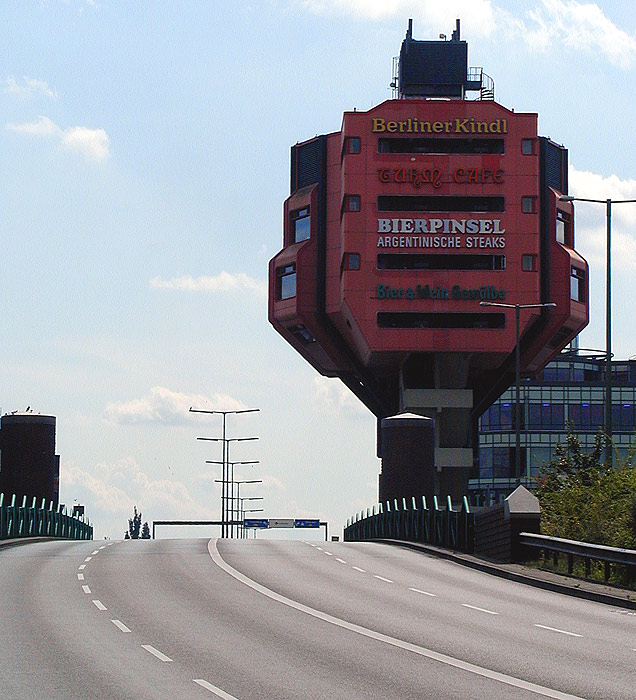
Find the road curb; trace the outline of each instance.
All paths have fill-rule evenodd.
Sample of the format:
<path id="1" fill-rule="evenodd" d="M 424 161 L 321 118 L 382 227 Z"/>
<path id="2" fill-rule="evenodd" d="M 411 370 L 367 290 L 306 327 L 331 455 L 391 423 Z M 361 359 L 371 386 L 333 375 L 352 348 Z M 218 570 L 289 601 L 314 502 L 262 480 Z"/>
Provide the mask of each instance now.
<path id="1" fill-rule="evenodd" d="M 509 565 L 495 563 L 472 556 L 451 551 L 424 544 L 390 539 L 372 539 L 367 541 L 398 546 L 411 549 L 449 560 L 462 565 L 496 576 L 542 589 L 618 607 L 630 609 L 636 609 L 636 592 L 619 589 L 623 595 L 614 594 L 608 590 L 606 586 L 576 579 L 570 579 L 551 572 L 542 572 L 542 577 L 533 576 L 528 569 L 528 573 L 510 570 Z"/>
<path id="2" fill-rule="evenodd" d="M 11 547 L 40 542 L 53 541 L 59 540 L 61 538 L 43 537 L 28 537 L 26 538 L 19 538 L 3 540 L 0 540 L 0 550 Z"/>

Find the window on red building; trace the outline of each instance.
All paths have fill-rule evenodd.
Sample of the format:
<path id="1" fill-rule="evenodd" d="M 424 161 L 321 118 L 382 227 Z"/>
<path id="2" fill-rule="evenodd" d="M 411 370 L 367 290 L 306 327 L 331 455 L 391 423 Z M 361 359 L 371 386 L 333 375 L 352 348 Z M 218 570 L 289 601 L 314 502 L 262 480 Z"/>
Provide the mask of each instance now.
<path id="1" fill-rule="evenodd" d="M 291 214 L 291 226 L 293 234 L 293 242 L 296 243 L 309 239 L 310 235 L 310 226 L 311 222 L 310 215 L 310 211 L 309 206 L 301 209 L 293 211 Z"/>
<path id="2" fill-rule="evenodd" d="M 345 195 L 343 210 L 351 212 L 356 212 L 360 211 L 361 205 L 361 200 L 360 195 L 355 194 L 355 195 Z"/>
<path id="3" fill-rule="evenodd" d="M 360 137 L 348 137 L 346 140 L 346 152 L 352 154 L 357 154 L 361 152 L 361 141 Z"/>
<path id="4" fill-rule="evenodd" d="M 533 213 L 535 210 L 535 202 L 536 198 L 532 196 L 523 196 L 521 202 L 522 213 Z"/>
<path id="5" fill-rule="evenodd" d="M 524 155 L 534 155 L 534 148 L 535 140 L 526 138 L 527 139 L 522 139 L 521 146 L 523 156 Z"/>
<path id="6" fill-rule="evenodd" d="M 276 269 L 276 298 L 279 300 L 283 300 L 295 297 L 296 295 L 296 266 L 295 262 L 290 264 Z"/>
<path id="7" fill-rule="evenodd" d="M 360 253 L 346 253 L 343 255 L 342 270 L 360 270 Z"/>

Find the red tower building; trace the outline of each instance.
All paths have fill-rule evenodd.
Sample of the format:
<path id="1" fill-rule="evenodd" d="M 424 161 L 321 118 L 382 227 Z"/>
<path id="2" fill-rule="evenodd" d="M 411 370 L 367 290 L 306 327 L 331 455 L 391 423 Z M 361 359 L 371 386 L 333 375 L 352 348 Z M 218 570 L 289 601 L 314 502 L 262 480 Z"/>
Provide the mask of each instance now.
<path id="1" fill-rule="evenodd" d="M 535 373 L 585 327 L 588 317 L 588 269 L 585 261 L 574 249 L 573 205 L 558 198 L 567 192 L 567 150 L 537 134 L 537 114 L 513 112 L 494 101 L 494 85 L 481 69 L 467 69 L 467 44 L 459 38 L 459 21 L 450 41 L 414 41 L 410 25 L 401 49 L 395 96 L 366 112 L 344 112 L 341 130 L 294 145 L 291 150 L 291 193 L 284 205 L 283 249 L 270 261 L 269 319 L 279 333 L 324 376 L 339 377 L 379 419 L 406 411 L 435 419 L 435 489 L 442 493 L 463 496 L 472 464 L 477 417 L 515 380 L 515 310 L 480 306 L 480 301 L 526 304 L 555 303 L 556 307 L 521 310 L 520 355 L 523 374 Z M 381 498 L 413 494 L 381 491 Z"/>

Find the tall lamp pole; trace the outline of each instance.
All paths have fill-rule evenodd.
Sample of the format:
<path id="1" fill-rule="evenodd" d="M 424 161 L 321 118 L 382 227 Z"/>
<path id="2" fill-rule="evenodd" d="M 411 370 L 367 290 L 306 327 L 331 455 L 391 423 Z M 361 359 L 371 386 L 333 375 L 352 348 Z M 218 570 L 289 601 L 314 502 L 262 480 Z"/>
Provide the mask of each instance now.
<path id="1" fill-rule="evenodd" d="M 221 480 L 215 479 L 215 483 L 222 483 L 222 508 L 223 512 L 229 515 L 230 509 L 229 505 L 232 501 L 232 497 L 227 495 L 233 487 L 234 481 L 233 482 L 234 465 L 251 465 L 259 463 L 259 460 L 249 460 L 245 461 L 228 461 L 227 478 L 222 478 Z M 225 467 L 225 463 L 215 460 L 206 460 L 206 464 L 221 464 Z M 229 521 L 234 519 L 229 517 L 223 521 L 228 523 L 228 527 L 230 531 L 233 537 L 233 526 L 229 525 Z M 259 438 L 247 438 L 251 440 Z"/>
<path id="2" fill-rule="evenodd" d="M 209 410 L 195 409 L 191 406 L 188 412 L 212 415 L 217 414 L 222 415 L 222 439 L 204 438 L 198 438 L 196 439 L 207 440 L 222 441 L 223 445 L 223 481 L 227 481 L 227 463 L 229 459 L 228 455 L 226 435 L 226 417 L 230 414 L 239 414 L 246 413 L 257 412 L 261 409 L 244 409 L 223 411 L 219 410 Z M 227 492 L 225 484 L 222 493 L 222 512 L 221 516 L 222 524 L 222 537 L 228 537 L 227 514 L 226 506 L 227 502 Z"/>
<path id="3" fill-rule="evenodd" d="M 238 519 L 243 522 L 246 512 L 262 512 L 264 509 L 250 509 L 246 510 L 244 504 L 245 501 L 265 500 L 263 497 L 237 497 L 239 515 Z M 245 530 L 241 524 L 240 538 L 245 538 Z"/>
<path id="4" fill-rule="evenodd" d="M 521 416 L 520 391 L 520 310 L 530 308 L 556 307 L 556 304 L 552 302 L 531 304 L 510 304 L 494 302 L 481 301 L 479 305 L 515 309 L 515 328 L 516 332 L 515 355 L 515 383 L 516 387 L 515 410 L 515 477 L 517 485 L 521 483 L 521 455 L 520 436 Z"/>
<path id="5" fill-rule="evenodd" d="M 635 203 L 636 199 L 617 200 L 608 198 L 604 200 L 598 199 L 575 197 L 567 195 L 561 195 L 558 200 L 571 202 L 578 201 L 605 204 L 606 208 L 606 314 L 605 319 L 606 345 L 604 408 L 604 430 L 606 437 L 606 459 L 611 466 L 613 460 L 612 441 L 612 367 L 611 314 L 611 224 L 612 204 L 629 203 Z"/>

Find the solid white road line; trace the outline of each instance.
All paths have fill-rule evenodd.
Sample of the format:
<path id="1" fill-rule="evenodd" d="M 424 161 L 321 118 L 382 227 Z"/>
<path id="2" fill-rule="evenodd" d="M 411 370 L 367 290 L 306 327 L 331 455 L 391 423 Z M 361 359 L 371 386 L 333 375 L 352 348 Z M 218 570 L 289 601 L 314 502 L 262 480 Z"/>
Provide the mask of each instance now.
<path id="1" fill-rule="evenodd" d="M 365 570 L 361 568 L 356 566 L 352 566 L 353 569 L 359 572 L 366 573 L 366 570 Z"/>
<path id="2" fill-rule="evenodd" d="M 101 611 L 105 611 L 108 609 L 103 604 L 101 601 L 95 599 L 95 600 L 92 601 L 95 606 Z"/>
<path id="3" fill-rule="evenodd" d="M 78 580 L 83 581 L 84 579 L 84 574 L 82 573 L 78 573 L 77 576 Z"/>
<path id="4" fill-rule="evenodd" d="M 123 632 L 126 633 L 131 633 L 131 630 L 123 623 L 120 620 L 114 619 L 110 621 Z"/>
<path id="5" fill-rule="evenodd" d="M 409 590 L 410 590 L 417 593 L 422 594 L 426 596 L 433 597 L 437 597 L 437 595 L 432 593 L 428 592 L 415 588 L 410 587 Z"/>
<path id="6" fill-rule="evenodd" d="M 493 615 L 499 615 L 499 613 L 471 605 L 463 603 L 461 605 L 464 607 L 478 611 Z"/>
<path id="7" fill-rule="evenodd" d="M 336 562 L 337 561 L 344 564 L 348 563 L 346 561 L 341 559 L 342 558 L 336 558 Z"/>
<path id="8" fill-rule="evenodd" d="M 281 595 L 252 580 L 231 566 L 222 559 L 216 547 L 216 540 L 212 539 L 208 542 L 208 550 L 214 563 L 233 577 L 247 586 L 271 599 L 305 613 L 311 616 L 365 637 L 376 640 L 452 667 L 514 687 L 541 695 L 556 700 L 583 700 L 582 698 L 511 676 L 411 643 L 341 619 L 292 600 Z"/>
<path id="9" fill-rule="evenodd" d="M 88 585 L 82 585 L 83 592 L 90 595 L 91 591 Z"/>
<path id="10" fill-rule="evenodd" d="M 536 627 L 547 630 L 559 633 L 570 636 L 577 637 L 581 638 L 583 635 L 547 626 L 539 624 L 535 624 Z"/>
<path id="11" fill-rule="evenodd" d="M 172 662 L 172 659 L 167 656 L 152 646 L 150 645 L 141 645 L 144 649 L 150 653 L 163 662 Z"/>
<path id="12" fill-rule="evenodd" d="M 236 700 L 238 699 L 217 687 L 202 679 L 193 679 L 193 682 L 204 688 L 223 700 Z"/>
<path id="13" fill-rule="evenodd" d="M 391 580 L 378 575 L 374 575 L 374 578 L 384 581 L 385 582 L 392 583 L 395 582 Z"/>

